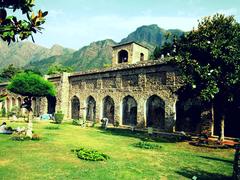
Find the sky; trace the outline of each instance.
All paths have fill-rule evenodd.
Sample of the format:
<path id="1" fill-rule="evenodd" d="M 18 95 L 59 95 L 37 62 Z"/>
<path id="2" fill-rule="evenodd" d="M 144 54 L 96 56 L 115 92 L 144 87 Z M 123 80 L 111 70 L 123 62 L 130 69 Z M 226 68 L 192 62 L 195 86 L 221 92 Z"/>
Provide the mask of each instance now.
<path id="1" fill-rule="evenodd" d="M 124 38 L 139 27 L 143 25 L 147 25 L 156 24 L 160 27 L 166 29 L 180 29 L 186 31 L 192 30 L 204 16 L 210 16 L 217 13 L 222 13 L 226 15 L 234 15 L 237 21 L 240 22 L 240 0 L 67 0 L 35 0 L 35 10 L 41 9 L 41 10 L 49 12 L 44 25 L 44 29 L 41 34 L 34 35 L 35 41 L 38 44 L 49 48 L 55 44 L 58 44 L 68 48 L 78 49 L 95 41 L 107 39 L 112 39 L 117 42 Z"/>

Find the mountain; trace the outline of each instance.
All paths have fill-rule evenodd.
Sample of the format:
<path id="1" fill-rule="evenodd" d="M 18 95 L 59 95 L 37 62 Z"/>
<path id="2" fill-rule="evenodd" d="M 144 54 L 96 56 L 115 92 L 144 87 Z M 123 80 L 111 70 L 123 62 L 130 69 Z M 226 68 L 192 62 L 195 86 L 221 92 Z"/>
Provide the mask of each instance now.
<path id="1" fill-rule="evenodd" d="M 133 32 L 131 33 L 125 38 L 121 40 L 120 44 L 123 43 L 134 41 L 135 41 L 142 44 L 146 46 L 152 51 L 153 51 L 156 46 L 160 46 L 160 47 L 166 42 L 170 42 L 173 40 L 174 36 L 179 37 L 184 33 L 183 31 L 176 29 L 172 29 L 166 30 L 159 27 L 155 24 L 151 25 L 145 26 L 142 26 L 138 28 Z M 167 36 L 169 36 L 168 38 L 167 40 Z"/>
<path id="2" fill-rule="evenodd" d="M 103 40 L 92 43 L 76 51 L 71 49 L 65 48 L 59 45 L 55 45 L 49 49 L 29 42 L 14 43 L 9 46 L 1 41 L 0 42 L 0 66 L 1 68 L 5 67 L 10 64 L 14 64 L 15 66 L 27 68 L 37 69 L 43 72 L 47 71 L 48 67 L 54 64 L 59 64 L 67 66 L 71 66 L 77 71 L 82 71 L 95 68 L 102 68 L 106 64 L 111 64 L 112 52 L 111 46 L 123 43 L 134 41 L 139 43 L 149 48 L 152 53 L 156 46 L 162 46 L 166 42 L 171 42 L 175 36 L 180 37 L 184 32 L 177 29 L 172 29 L 166 30 L 161 28 L 154 24 L 153 25 L 143 26 L 140 27 L 123 39 L 118 43 L 110 39 Z"/>
<path id="3" fill-rule="evenodd" d="M 10 64 L 12 64 L 17 67 L 22 67 L 30 63 L 31 62 L 40 61 L 41 59 L 45 59 L 53 56 L 60 55 L 71 54 L 75 51 L 74 50 L 62 47 L 58 45 L 54 45 L 53 47 L 49 49 L 30 42 L 26 42 L 12 43 L 8 46 L 8 44 L 7 43 L 0 40 L 0 67 L 3 68 L 9 65 Z"/>
<path id="4" fill-rule="evenodd" d="M 106 40 L 99 41 L 91 43 L 91 44 L 80 49 L 71 54 L 67 54 L 55 56 L 50 57 L 36 62 L 32 62 L 25 66 L 25 68 L 32 68 L 39 67 L 40 71 L 45 72 L 46 72 L 48 67 L 54 64 L 61 64 L 65 66 L 72 66 L 76 71 L 80 71 L 89 69 L 98 68 L 104 67 L 105 64 L 111 64 L 112 49 L 111 46 L 113 46 L 117 44 L 117 43 L 110 39 L 106 39 Z"/>
<path id="5" fill-rule="evenodd" d="M 68 61 L 65 62 L 64 65 L 69 66 L 73 66 L 77 67 L 76 70 L 84 70 L 88 69 L 99 68 L 104 67 L 105 64 L 111 64 L 112 50 L 112 46 L 116 45 L 117 43 L 110 39 L 106 39 L 106 40 L 99 41 L 91 43 L 89 46 L 86 46 L 77 51 L 73 53 L 73 57 Z"/>

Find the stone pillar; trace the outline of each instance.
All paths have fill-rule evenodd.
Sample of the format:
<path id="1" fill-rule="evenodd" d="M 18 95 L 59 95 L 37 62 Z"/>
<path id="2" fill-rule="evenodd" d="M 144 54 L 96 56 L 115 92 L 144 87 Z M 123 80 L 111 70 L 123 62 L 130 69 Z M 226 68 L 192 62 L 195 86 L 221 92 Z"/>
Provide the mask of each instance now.
<path id="1" fill-rule="evenodd" d="M 145 105 L 144 100 L 137 100 L 138 107 L 137 108 L 137 128 L 142 128 L 146 127 L 146 119 L 147 121 L 146 116 L 146 109 Z"/>
<path id="2" fill-rule="evenodd" d="M 65 73 L 65 72 L 61 75 L 61 79 L 58 95 L 59 96 L 57 100 L 59 100 L 59 102 L 57 102 L 56 109 L 58 112 L 60 109 L 65 116 L 63 117 L 67 118 L 71 118 L 69 116 L 69 85 L 70 87 L 69 80 L 69 73 Z"/>
<path id="3" fill-rule="evenodd" d="M 96 117 L 96 122 L 100 122 L 100 121 L 102 118 L 102 113 L 103 115 L 102 110 L 102 100 L 99 98 L 97 98 L 96 101 L 96 110 L 95 108 L 96 112 L 96 116 L 95 119 Z"/>
<path id="4" fill-rule="evenodd" d="M 40 111 L 40 115 L 49 113 L 47 112 L 48 110 L 48 102 L 46 97 L 42 97 L 44 98 L 41 98 L 40 103 L 40 109 L 39 107 Z"/>
<path id="5" fill-rule="evenodd" d="M 173 132 L 175 131 L 176 117 L 176 101 L 171 102 L 167 101 L 165 101 L 165 130 L 169 132 Z"/>
<path id="6" fill-rule="evenodd" d="M 121 115 L 122 117 L 121 113 L 121 109 L 119 108 L 123 107 L 121 105 L 121 100 L 119 98 L 115 98 L 115 100 L 113 97 L 114 101 L 114 124 L 117 120 L 121 126 L 122 122 L 121 124 L 122 120 Z"/>

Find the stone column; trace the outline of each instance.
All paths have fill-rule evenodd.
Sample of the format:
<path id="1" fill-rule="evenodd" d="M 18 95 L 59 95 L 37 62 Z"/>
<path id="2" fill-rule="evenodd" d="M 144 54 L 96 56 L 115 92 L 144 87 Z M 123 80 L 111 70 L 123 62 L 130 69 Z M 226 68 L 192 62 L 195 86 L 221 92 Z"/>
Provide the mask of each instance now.
<path id="1" fill-rule="evenodd" d="M 138 128 L 142 128 L 146 127 L 146 120 L 147 122 L 146 117 L 146 109 L 145 104 L 143 99 L 137 100 L 136 98 L 137 104 L 138 102 L 137 113 L 137 126 Z"/>
<path id="2" fill-rule="evenodd" d="M 57 107 L 56 105 L 57 110 L 63 111 L 62 112 L 65 116 L 65 118 L 69 118 L 69 86 L 70 88 L 69 79 L 69 75 L 71 74 L 64 72 L 61 77 L 61 79 L 58 95 L 59 96 L 57 100 L 59 100 L 59 102 L 57 102 Z"/>
<path id="3" fill-rule="evenodd" d="M 165 101 L 165 130 L 169 132 L 173 132 L 175 131 L 176 115 L 176 104 L 175 100 L 173 101 Z"/>

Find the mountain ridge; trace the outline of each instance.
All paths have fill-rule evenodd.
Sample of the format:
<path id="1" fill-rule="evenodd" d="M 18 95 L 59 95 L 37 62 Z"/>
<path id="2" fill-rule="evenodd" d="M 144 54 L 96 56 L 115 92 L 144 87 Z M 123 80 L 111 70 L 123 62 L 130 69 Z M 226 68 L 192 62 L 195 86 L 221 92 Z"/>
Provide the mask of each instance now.
<path id="1" fill-rule="evenodd" d="M 55 64 L 60 64 L 65 66 L 69 66 L 76 67 L 75 70 L 78 71 L 82 71 L 95 68 L 101 68 L 107 65 L 111 64 L 112 52 L 111 54 L 112 48 L 111 47 L 115 45 L 129 42 L 134 41 L 143 45 L 149 48 L 151 53 L 156 46 L 162 46 L 166 42 L 171 42 L 174 36 L 180 37 L 184 32 L 180 30 L 176 29 L 172 29 L 166 30 L 157 26 L 155 23 L 151 25 L 145 25 L 138 27 L 135 31 L 131 32 L 128 36 L 124 38 L 118 43 L 111 39 L 107 39 L 93 42 L 88 45 L 76 50 L 71 49 L 62 47 L 61 45 L 55 44 L 50 48 L 46 48 L 30 42 L 23 42 L 12 44 L 8 47 L 6 43 L 0 41 L 0 66 L 3 68 L 12 63 L 14 66 L 28 68 L 37 68 L 43 72 L 45 72 L 48 67 Z"/>

